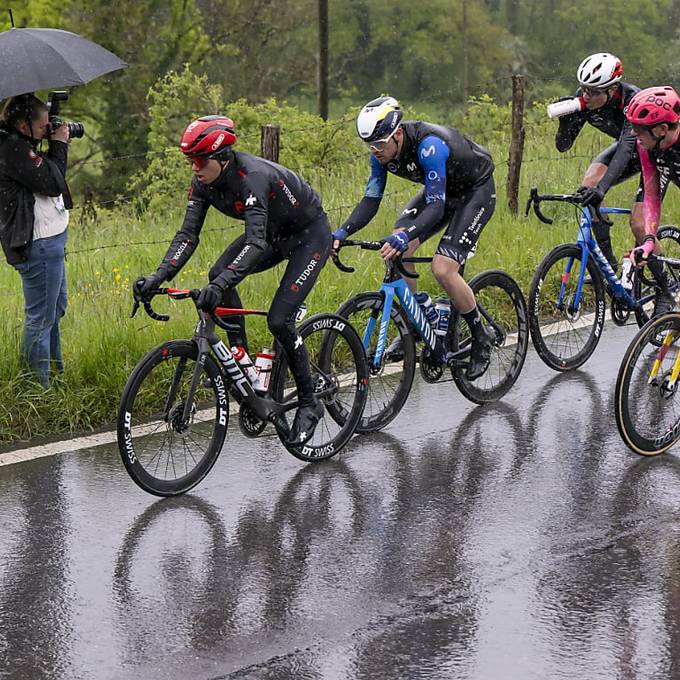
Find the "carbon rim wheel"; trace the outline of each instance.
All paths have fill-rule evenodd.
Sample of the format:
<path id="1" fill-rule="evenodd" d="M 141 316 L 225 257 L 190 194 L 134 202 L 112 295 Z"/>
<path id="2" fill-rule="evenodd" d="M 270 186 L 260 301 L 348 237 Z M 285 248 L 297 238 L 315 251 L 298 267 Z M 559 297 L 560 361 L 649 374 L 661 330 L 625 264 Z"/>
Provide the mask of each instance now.
<path id="1" fill-rule="evenodd" d="M 633 451 L 642 455 L 651 456 L 661 454 L 680 440 L 680 396 L 678 392 L 678 380 L 673 381 L 673 369 L 680 354 L 680 314 L 674 313 L 659 317 L 651 321 L 640 330 L 626 351 L 618 375 L 615 393 L 615 410 L 617 426 L 624 441 Z"/>
<path id="2" fill-rule="evenodd" d="M 198 353 L 196 345 L 190 341 L 171 341 L 154 349 L 141 360 L 129 378 L 123 392 L 118 420 L 118 445 L 125 466 L 132 479 L 144 490 L 154 495 L 171 496 L 186 492 L 200 482 L 211 469 L 220 453 L 226 433 L 228 420 L 228 407 L 227 394 L 221 370 L 210 356 L 206 357 L 199 386 L 188 409 L 190 415 L 187 422 L 184 418 L 185 407 Z"/>
<path id="3" fill-rule="evenodd" d="M 307 461 L 316 461 L 329 458 L 339 452 L 346 444 L 354 433 L 362 415 L 367 396 L 368 372 L 361 340 L 347 320 L 332 314 L 321 314 L 308 318 L 298 329 L 309 356 L 316 395 L 324 405 L 324 414 L 316 427 L 312 438 L 302 446 L 291 446 L 284 443 L 287 433 L 277 428 L 277 432 L 288 451 L 297 458 Z M 295 383 L 286 361 L 284 353 L 280 352 L 274 368 L 272 394 L 278 402 L 297 402 L 297 392 Z M 291 427 L 295 413 L 295 408 L 282 415 Z"/>
<path id="4" fill-rule="evenodd" d="M 567 371 L 581 366 L 591 355 L 597 346 L 604 326 L 605 310 L 605 294 L 601 275 L 594 261 L 588 256 L 586 270 L 592 282 L 582 286 L 582 294 L 578 308 L 575 304 L 576 285 L 583 265 L 581 248 L 574 244 L 564 244 L 553 249 L 540 263 L 531 285 L 529 295 L 529 325 L 533 344 L 541 359 L 554 370 Z M 560 302 L 560 291 L 564 283 L 564 292 Z"/>
<path id="5" fill-rule="evenodd" d="M 400 338 L 402 345 L 402 357 L 386 351 L 379 366 L 373 366 L 384 300 L 384 294 L 376 292 L 360 294 L 349 300 L 338 309 L 338 315 L 348 319 L 359 335 L 365 345 L 369 376 L 367 402 L 357 432 L 365 433 L 382 429 L 398 415 L 410 393 L 415 373 L 416 353 L 414 338 L 409 326 L 406 315 L 396 301 L 392 306 L 385 345 L 386 350 Z M 373 327 L 372 333 L 368 331 L 369 322 Z"/>
<path id="6" fill-rule="evenodd" d="M 481 308 L 493 319 L 494 326 L 484 317 L 484 323 L 488 329 L 493 331 L 495 338 L 491 353 L 489 365 L 483 375 L 474 381 L 468 381 L 465 377 L 465 368 L 452 368 L 452 374 L 458 388 L 465 397 L 476 403 L 484 403 L 500 399 L 515 383 L 521 372 L 527 353 L 529 338 L 526 303 L 519 287 L 510 276 L 500 270 L 491 270 L 479 274 L 472 278 L 469 283 Z M 470 343 L 469 330 L 466 323 L 457 314 L 458 320 L 454 335 L 458 347 L 464 347 Z"/>

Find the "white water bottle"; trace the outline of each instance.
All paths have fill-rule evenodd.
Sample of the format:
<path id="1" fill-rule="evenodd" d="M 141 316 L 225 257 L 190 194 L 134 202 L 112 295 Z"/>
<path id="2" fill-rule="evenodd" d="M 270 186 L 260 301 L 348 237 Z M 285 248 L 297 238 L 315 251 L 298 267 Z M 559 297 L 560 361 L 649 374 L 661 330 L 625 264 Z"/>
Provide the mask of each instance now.
<path id="1" fill-rule="evenodd" d="M 574 97 L 574 98 L 566 100 L 555 102 L 547 106 L 547 113 L 550 118 L 554 118 L 564 116 L 584 110 L 586 105 L 585 100 L 581 97 Z"/>
<path id="2" fill-rule="evenodd" d="M 243 372 L 246 376 L 251 384 L 253 384 L 257 378 L 257 372 L 251 360 L 244 347 L 240 346 L 232 347 L 232 353 L 234 358 Z"/>
<path id="3" fill-rule="evenodd" d="M 448 299 L 444 298 L 440 298 L 435 301 L 434 306 L 437 313 L 437 325 L 434 332 L 438 335 L 446 335 L 448 329 L 450 314 L 450 303 Z"/>
<path id="4" fill-rule="evenodd" d="M 256 355 L 255 365 L 255 369 L 257 373 L 257 377 L 253 382 L 253 388 L 257 391 L 266 392 L 268 388 L 271 376 L 274 354 L 269 348 L 263 348 L 261 352 Z"/>
<path id="5" fill-rule="evenodd" d="M 430 326 L 434 329 L 436 326 L 438 320 L 438 316 L 431 298 L 427 292 L 417 292 L 414 296 L 421 307 Z"/>
<path id="6" fill-rule="evenodd" d="M 632 273 L 633 265 L 629 257 L 625 256 L 623 257 L 622 264 L 621 282 L 624 289 L 629 291 L 633 289 Z"/>

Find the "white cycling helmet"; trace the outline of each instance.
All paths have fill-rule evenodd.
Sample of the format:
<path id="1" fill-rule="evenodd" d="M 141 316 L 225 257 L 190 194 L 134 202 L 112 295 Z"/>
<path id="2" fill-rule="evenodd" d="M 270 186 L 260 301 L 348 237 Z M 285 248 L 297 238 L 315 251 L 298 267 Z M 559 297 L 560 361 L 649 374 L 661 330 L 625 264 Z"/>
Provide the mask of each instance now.
<path id="1" fill-rule="evenodd" d="M 580 65 L 577 71 L 577 77 L 580 84 L 584 86 L 601 89 L 607 88 L 621 80 L 623 73 L 623 66 L 621 60 L 615 56 L 609 53 L 597 53 L 587 57 Z"/>
<path id="2" fill-rule="evenodd" d="M 403 115 L 397 100 L 388 96 L 384 96 L 371 101 L 364 106 L 357 117 L 357 131 L 362 140 L 369 143 L 386 140 L 393 136 L 398 128 Z"/>

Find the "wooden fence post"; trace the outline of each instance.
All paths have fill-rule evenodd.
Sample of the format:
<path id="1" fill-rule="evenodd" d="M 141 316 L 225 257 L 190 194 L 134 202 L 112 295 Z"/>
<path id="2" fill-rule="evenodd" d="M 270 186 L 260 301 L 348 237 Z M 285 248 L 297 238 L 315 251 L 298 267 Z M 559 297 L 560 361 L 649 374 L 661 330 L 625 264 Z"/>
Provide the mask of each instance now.
<path id="1" fill-rule="evenodd" d="M 261 126 L 261 155 L 266 159 L 276 162 L 278 162 L 280 145 L 280 126 L 268 124 Z"/>
<path id="2" fill-rule="evenodd" d="M 514 216 L 518 214 L 518 198 L 524 139 L 523 115 L 524 111 L 524 75 L 512 75 L 512 136 L 509 150 L 507 184 L 508 207 Z"/>

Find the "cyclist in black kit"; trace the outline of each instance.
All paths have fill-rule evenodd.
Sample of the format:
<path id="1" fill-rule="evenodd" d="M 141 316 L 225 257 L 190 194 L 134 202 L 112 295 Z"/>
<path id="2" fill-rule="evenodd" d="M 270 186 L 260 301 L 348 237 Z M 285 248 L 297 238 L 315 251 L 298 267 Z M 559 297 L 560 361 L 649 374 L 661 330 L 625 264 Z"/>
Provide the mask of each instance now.
<path id="1" fill-rule="evenodd" d="M 156 273 L 137 279 L 133 286 L 135 295 L 143 299 L 165 281 L 171 280 L 187 262 L 198 245 L 200 232 L 210 205 L 232 218 L 245 221 L 245 232 L 229 245 L 209 272 L 209 283 L 201 291 L 197 304 L 203 311 L 213 311 L 219 304 L 240 309 L 243 305 L 234 287 L 249 274 L 264 271 L 287 259 L 288 263 L 279 287 L 273 298 L 268 317 L 269 328 L 284 350 L 298 389 L 299 405 L 288 440 L 288 444 L 301 445 L 310 439 L 323 412 L 323 406 L 315 396 L 307 351 L 295 328 L 294 319 L 296 312 L 309 293 L 328 257 L 331 245 L 331 229 L 319 197 L 312 187 L 290 170 L 270 161 L 245 153 L 233 151 L 232 146 L 237 140 L 232 119 L 221 116 L 206 116 L 191 123 L 182 135 L 180 148 L 191 164 L 193 175 L 184 221 Z M 231 345 L 246 345 L 244 317 L 237 317 L 240 330 L 228 334 Z"/>
<path id="2" fill-rule="evenodd" d="M 571 148 L 584 125 L 588 123 L 616 141 L 595 157 L 587 169 L 578 192 L 584 197 L 583 205 L 599 205 L 610 187 L 634 176 L 639 176 L 640 180 L 630 219 L 630 227 L 639 243 L 644 237 L 644 221 L 642 213 L 643 190 L 640 163 L 630 125 L 623 111 L 639 88 L 621 81 L 623 74 L 623 65 L 617 57 L 608 53 L 598 53 L 589 56 L 578 66 L 577 77 L 580 84 L 575 96 L 579 102 L 582 110 L 560 117 L 555 143 L 558 151 L 565 152 Z M 610 225 L 606 222 L 593 220 L 593 232 L 602 252 L 615 272 L 619 264 L 611 244 Z M 574 97 L 565 97 L 561 100 L 570 100 Z"/>
<path id="3" fill-rule="evenodd" d="M 401 254 L 411 255 L 422 242 L 445 229 L 432 263 L 433 274 L 470 327 L 472 339 L 471 354 L 466 376 L 468 380 L 475 380 L 485 372 L 489 362 L 492 337 L 482 322 L 473 292 L 460 274 L 460 269 L 474 252 L 480 234 L 495 210 L 496 197 L 493 176 L 494 165 L 488 151 L 465 137 L 456 129 L 418 121 L 402 121 L 403 114 L 397 101 L 391 97 L 381 97 L 368 103 L 359 114 L 356 125 L 359 135 L 370 148 L 371 173 L 364 196 L 341 227 L 334 232 L 334 247 L 338 247 L 343 240 L 369 223 L 379 208 L 389 173 L 423 184 L 424 188 L 408 203 L 395 225 L 395 231 L 385 238 L 381 253 L 386 260 Z M 415 290 L 415 283 L 407 278 L 410 289 Z"/>

